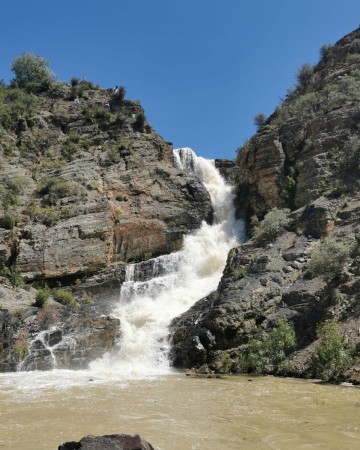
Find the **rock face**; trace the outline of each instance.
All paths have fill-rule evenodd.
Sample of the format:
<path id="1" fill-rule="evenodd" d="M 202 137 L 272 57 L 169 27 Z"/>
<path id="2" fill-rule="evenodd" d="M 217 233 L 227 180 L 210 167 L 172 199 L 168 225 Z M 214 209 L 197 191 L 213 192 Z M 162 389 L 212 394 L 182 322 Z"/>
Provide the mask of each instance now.
<path id="1" fill-rule="evenodd" d="M 136 116 L 144 117 L 142 107 L 136 102 L 125 100 L 116 102 L 106 90 L 88 89 L 78 105 L 72 102 L 70 92 L 55 100 L 47 97 L 32 98 L 35 107 L 21 118 L 22 127 L 6 127 L 0 142 L 0 155 L 2 162 L 0 189 L 3 194 L 0 208 L 0 262 L 14 268 L 28 280 L 62 277 L 92 273 L 120 261 L 129 261 L 171 252 L 179 248 L 183 234 L 200 226 L 202 220 L 212 221 L 211 200 L 202 183 L 174 167 L 171 146 L 152 130 L 145 120 L 139 125 Z M 109 112 L 104 105 L 110 101 L 112 106 Z"/>
<path id="2" fill-rule="evenodd" d="M 49 370 L 55 368 L 84 369 L 93 360 L 100 357 L 118 343 L 121 335 L 119 320 L 108 315 L 118 298 L 119 292 L 119 283 L 107 282 L 80 286 L 72 290 L 77 301 L 71 306 L 62 305 L 50 298 L 42 309 L 34 306 L 36 293 L 35 289 L 26 290 L 21 288 L 14 289 L 10 287 L 2 286 L 0 292 L 2 296 L 2 309 L 0 309 L 0 371 L 4 372 L 20 370 Z"/>
<path id="3" fill-rule="evenodd" d="M 236 163 L 239 167 L 238 184 L 238 209 L 242 216 L 251 217 L 254 213 L 261 219 L 269 209 L 275 206 L 295 209 L 303 207 L 314 201 L 324 193 L 328 196 L 337 196 L 348 191 L 353 192 L 356 187 L 356 166 L 358 162 L 358 134 L 355 127 L 360 118 L 359 104 L 358 43 L 360 33 L 359 28 L 342 39 L 332 47 L 324 49 L 323 57 L 315 67 L 304 66 L 299 72 L 298 85 L 253 138 L 239 151 Z"/>
<path id="4" fill-rule="evenodd" d="M 78 442 L 68 442 L 63 444 L 58 447 L 58 450 L 129 450 L 154 450 L 153 446 L 138 435 L 133 436 L 124 434 L 114 434 L 116 435 L 92 436 L 87 436 L 83 438 Z"/>
<path id="5" fill-rule="evenodd" d="M 299 73 L 299 84 L 259 131 L 239 152 L 237 159 L 237 214 L 248 221 L 249 231 L 254 231 L 248 220 L 254 215 L 260 221 L 273 207 L 290 209 L 291 222 L 266 245 L 262 245 L 254 238 L 230 252 L 225 270 L 217 291 L 197 303 L 187 312 L 173 321 L 171 329 L 172 349 L 172 361 L 176 367 L 192 367 L 224 373 L 247 371 L 244 363 L 250 351 L 249 344 L 267 339 L 279 323 L 279 319 L 284 319 L 294 327 L 296 335 L 296 351 L 289 354 L 283 374 L 308 377 L 317 375 L 312 363 L 320 325 L 329 320 L 338 323 L 343 344 L 351 346 L 356 355 L 360 352 L 359 267 L 359 180 L 360 141 L 358 130 L 360 115 L 360 73 L 358 69 L 360 58 L 360 28 L 342 39 L 332 47 L 323 49 L 323 57 L 315 68 L 304 66 Z M 322 270 L 314 274 L 311 270 L 313 255 L 325 246 L 327 236 L 339 252 L 345 251 L 346 255 L 336 273 L 329 272 L 339 255 L 335 251 L 322 260 Z M 355 357 L 349 368 L 338 378 L 360 383 L 360 367 Z M 271 369 L 267 368 L 265 373 L 277 373 Z"/>
<path id="6" fill-rule="evenodd" d="M 16 87 L 0 86 L 0 107 L 11 115 L 11 121 L 1 114 L 0 126 L 0 371 L 27 370 L 47 370 L 53 368 L 85 368 L 90 361 L 102 355 L 117 343 L 121 334 L 119 320 L 109 316 L 118 297 L 126 263 L 142 261 L 180 249 L 183 235 L 199 227 L 203 220 L 212 222 L 212 209 L 209 194 L 198 178 L 174 167 L 172 146 L 161 138 L 147 122 L 139 102 L 127 100 L 88 82 L 81 82 L 73 87 L 60 82 L 47 92 L 36 96 Z M 36 305 L 38 289 L 47 285 L 55 292 L 58 285 L 64 286 L 72 304 L 61 305 L 50 297 L 43 309 Z"/>

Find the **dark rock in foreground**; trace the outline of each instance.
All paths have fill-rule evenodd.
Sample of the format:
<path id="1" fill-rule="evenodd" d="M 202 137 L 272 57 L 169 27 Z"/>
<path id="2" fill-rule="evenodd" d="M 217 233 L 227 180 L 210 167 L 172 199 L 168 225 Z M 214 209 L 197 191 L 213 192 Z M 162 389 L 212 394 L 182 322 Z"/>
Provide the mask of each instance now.
<path id="1" fill-rule="evenodd" d="M 79 450 L 77 449 L 86 450 L 154 450 L 154 447 L 139 435 L 134 436 L 123 434 L 114 434 L 116 435 L 92 436 L 87 436 L 83 438 L 78 442 L 70 442 L 64 443 L 58 447 L 58 450 Z"/>

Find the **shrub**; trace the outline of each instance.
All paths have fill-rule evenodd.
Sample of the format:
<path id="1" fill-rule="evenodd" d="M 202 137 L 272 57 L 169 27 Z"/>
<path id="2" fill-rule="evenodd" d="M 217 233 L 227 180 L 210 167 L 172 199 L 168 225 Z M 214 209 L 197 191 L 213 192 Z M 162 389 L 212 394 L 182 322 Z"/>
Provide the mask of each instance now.
<path id="1" fill-rule="evenodd" d="M 89 108 L 84 108 L 82 112 L 87 122 L 91 124 L 98 123 L 102 126 L 105 127 L 109 125 L 111 121 L 111 114 L 102 107 L 98 106 L 99 107 Z"/>
<path id="2" fill-rule="evenodd" d="M 58 177 L 54 177 L 46 177 L 41 180 L 40 186 L 39 193 L 44 196 L 43 201 L 45 204 L 52 205 L 56 204 L 57 200 L 66 197 L 76 195 L 79 193 L 79 187 L 76 183 L 68 181 Z"/>
<path id="3" fill-rule="evenodd" d="M 32 91 L 38 86 L 50 85 L 55 79 L 55 74 L 49 69 L 47 61 L 41 57 L 30 53 L 24 53 L 13 61 L 11 69 L 15 74 L 15 80 L 19 87 L 30 87 Z"/>
<path id="4" fill-rule="evenodd" d="M 5 229 L 10 230 L 16 227 L 18 221 L 17 220 L 14 216 L 8 215 L 6 215 L 0 218 L 0 227 Z"/>
<path id="5" fill-rule="evenodd" d="M 317 334 L 319 341 L 316 347 L 312 362 L 315 376 L 327 381 L 338 381 L 351 364 L 355 353 L 355 346 L 344 342 L 344 339 L 340 333 L 340 324 L 334 320 L 329 320 L 318 327 Z"/>
<path id="6" fill-rule="evenodd" d="M 72 77 L 70 81 L 71 86 L 74 87 L 78 85 L 80 80 L 78 80 L 80 79 L 76 77 Z"/>
<path id="7" fill-rule="evenodd" d="M 66 99 L 68 95 L 68 87 L 65 83 L 61 82 L 55 82 L 51 83 L 47 91 L 47 96 L 53 99 Z M 54 104 L 51 105 L 54 106 Z"/>
<path id="8" fill-rule="evenodd" d="M 247 274 L 247 272 L 246 268 L 242 267 L 240 267 L 238 268 L 233 270 L 232 273 L 232 277 L 236 280 L 244 278 Z"/>
<path id="9" fill-rule="evenodd" d="M 1 191 L 0 189 L 0 192 L 2 192 L 2 203 L 5 210 L 9 209 L 10 206 L 17 206 L 19 202 L 19 201 L 16 195 L 15 195 L 11 192 L 7 190 Z"/>
<path id="10" fill-rule="evenodd" d="M 338 242 L 332 237 L 330 236 L 325 238 L 318 248 L 314 250 L 308 265 L 307 270 L 313 277 L 320 276 L 326 281 L 329 281 L 339 276 L 340 276 L 351 249 L 349 243 Z"/>
<path id="11" fill-rule="evenodd" d="M 274 208 L 266 214 L 264 218 L 255 229 L 253 233 L 254 238 L 257 245 L 264 245 L 273 241 L 281 234 L 284 232 L 286 227 L 290 224 L 290 220 L 288 216 L 290 210 L 284 209 L 280 209 Z"/>
<path id="12" fill-rule="evenodd" d="M 333 45 L 329 44 L 325 44 L 321 46 L 320 51 L 320 57 L 322 60 L 327 61 L 332 57 L 333 47 L 334 49 Z"/>
<path id="13" fill-rule="evenodd" d="M 259 113 L 257 114 L 256 114 L 253 120 L 257 130 L 258 131 L 262 128 L 265 123 L 267 116 L 263 113 Z"/>
<path id="14" fill-rule="evenodd" d="M 13 268 L 9 268 L 5 266 L 0 269 L 0 275 L 9 279 L 13 286 L 24 286 L 25 283 L 21 275 L 17 270 Z"/>
<path id="15" fill-rule="evenodd" d="M 360 138 L 355 134 L 350 134 L 346 139 L 343 145 L 342 151 L 338 152 L 339 158 L 339 166 L 340 170 L 345 171 L 350 171 L 356 168 L 360 165 Z"/>
<path id="16" fill-rule="evenodd" d="M 249 341 L 248 348 L 247 362 L 248 370 L 258 373 L 269 373 L 282 374 L 286 369 L 286 365 L 285 361 L 288 354 L 296 348 L 296 341 L 295 332 L 292 324 L 288 323 L 285 319 L 280 319 L 277 324 L 277 325 L 268 335 L 268 336 L 258 340 L 253 339 Z"/>
<path id="17" fill-rule="evenodd" d="M 26 184 L 26 178 L 21 176 L 13 176 L 12 178 L 8 177 L 4 180 L 6 186 L 11 192 L 15 194 L 19 194 L 23 193 L 24 188 Z"/>
<path id="18" fill-rule="evenodd" d="M 79 149 L 78 145 L 70 141 L 66 143 L 61 147 L 61 155 L 65 160 L 69 162 L 75 159 L 77 153 Z"/>
<path id="19" fill-rule="evenodd" d="M 142 132 L 144 128 L 144 126 L 146 122 L 146 118 L 143 112 L 139 112 L 136 116 L 135 120 L 133 124 L 133 129 L 136 131 Z"/>
<path id="20" fill-rule="evenodd" d="M 35 306 L 41 308 L 44 306 L 50 296 L 50 292 L 48 288 L 42 288 L 41 290 L 40 288 L 36 294 L 35 301 Z"/>
<path id="21" fill-rule="evenodd" d="M 10 88 L 0 92 L 0 125 L 9 130 L 16 131 L 20 120 L 29 118 L 35 112 L 35 108 L 38 102 L 37 98 L 33 95 L 25 92 L 24 90 L 17 88 Z"/>
<path id="22" fill-rule="evenodd" d="M 70 143 L 79 143 L 80 139 L 80 136 L 78 134 L 74 133 L 70 133 L 67 137 L 67 141 Z"/>
<path id="23" fill-rule="evenodd" d="M 290 166 L 287 171 L 287 174 L 282 187 L 280 194 L 286 203 L 287 206 L 291 208 L 294 207 L 294 204 L 297 186 L 297 179 L 298 173 L 296 169 L 294 167 Z"/>
<path id="24" fill-rule="evenodd" d="M 298 86 L 301 87 L 306 87 L 309 83 L 313 74 L 314 70 L 313 67 L 308 64 L 305 64 L 298 70 L 297 75 Z"/>
<path id="25" fill-rule="evenodd" d="M 119 163 L 121 160 L 120 152 L 119 151 L 116 147 L 112 147 L 107 150 L 106 155 L 104 162 L 104 165 L 108 166 Z"/>
<path id="26" fill-rule="evenodd" d="M 64 305 L 69 306 L 74 306 L 76 303 L 75 299 L 71 292 L 59 289 L 54 292 L 53 296 L 56 301 Z"/>

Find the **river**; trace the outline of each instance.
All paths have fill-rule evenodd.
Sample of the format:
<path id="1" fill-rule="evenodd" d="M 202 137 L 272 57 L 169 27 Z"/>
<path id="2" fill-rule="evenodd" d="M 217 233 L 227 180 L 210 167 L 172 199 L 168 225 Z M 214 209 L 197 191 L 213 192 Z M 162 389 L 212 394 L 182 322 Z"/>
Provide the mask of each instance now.
<path id="1" fill-rule="evenodd" d="M 89 378 L 89 372 L 55 371 L 49 372 L 28 372 L 0 375 L 0 448 L 16 450 L 55 450 L 59 444 L 65 441 L 77 440 L 88 434 L 99 435 L 117 433 L 140 434 L 160 450 L 237 450 L 264 449 L 295 450 L 299 449 L 354 450 L 360 447 L 360 389 L 316 384 L 308 381 L 267 377 L 236 376 L 219 379 L 203 379 L 191 378 L 179 373 L 142 379 L 125 381 L 114 376 Z"/>
<path id="2" fill-rule="evenodd" d="M 229 250 L 244 238 L 244 223 L 235 220 L 232 204 L 233 194 L 214 166 L 214 162 L 199 158 L 189 149 L 180 149 L 174 154 L 176 166 L 195 173 L 201 178 L 211 195 L 215 220 L 213 225 L 204 223 L 200 229 L 185 237 L 182 250 L 171 255 L 162 256 L 149 262 L 152 275 L 145 280 L 138 278 L 138 266 L 134 264 L 127 267 L 126 278 L 113 314 L 121 320 L 122 337 L 115 349 L 92 363 L 87 371 L 56 370 L 57 365 L 54 348 L 49 349 L 54 358 L 52 372 L 26 372 L 26 359 L 19 368 L 25 370 L 10 374 L 0 374 L 0 448 L 19 450 L 55 450 L 61 442 L 81 439 L 85 434 L 139 433 L 161 450 L 301 449 L 356 449 L 360 443 L 360 401 L 358 389 L 327 386 L 301 381 L 268 377 L 226 377 L 218 379 L 193 378 L 172 370 L 168 360 L 168 327 L 171 319 L 184 312 L 198 300 L 216 289 L 221 277 Z"/>

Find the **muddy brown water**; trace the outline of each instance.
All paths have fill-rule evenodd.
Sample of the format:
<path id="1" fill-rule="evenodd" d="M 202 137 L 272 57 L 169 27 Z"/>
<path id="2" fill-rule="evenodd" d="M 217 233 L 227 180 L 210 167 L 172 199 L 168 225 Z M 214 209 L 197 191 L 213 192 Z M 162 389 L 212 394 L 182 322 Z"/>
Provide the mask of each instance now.
<path id="1" fill-rule="evenodd" d="M 177 374 L 157 378 L 128 381 L 122 381 L 113 377 L 91 378 L 84 372 L 76 373 L 56 371 L 45 373 L 0 374 L 0 448 L 18 450 L 54 450 L 64 441 L 77 440 L 88 434 L 139 433 L 158 449 L 167 450 L 304 449 L 350 450 L 360 448 L 360 389 L 338 386 L 322 385 L 307 381 L 266 377 L 250 377 L 240 376 L 217 379 L 199 379 Z"/>

